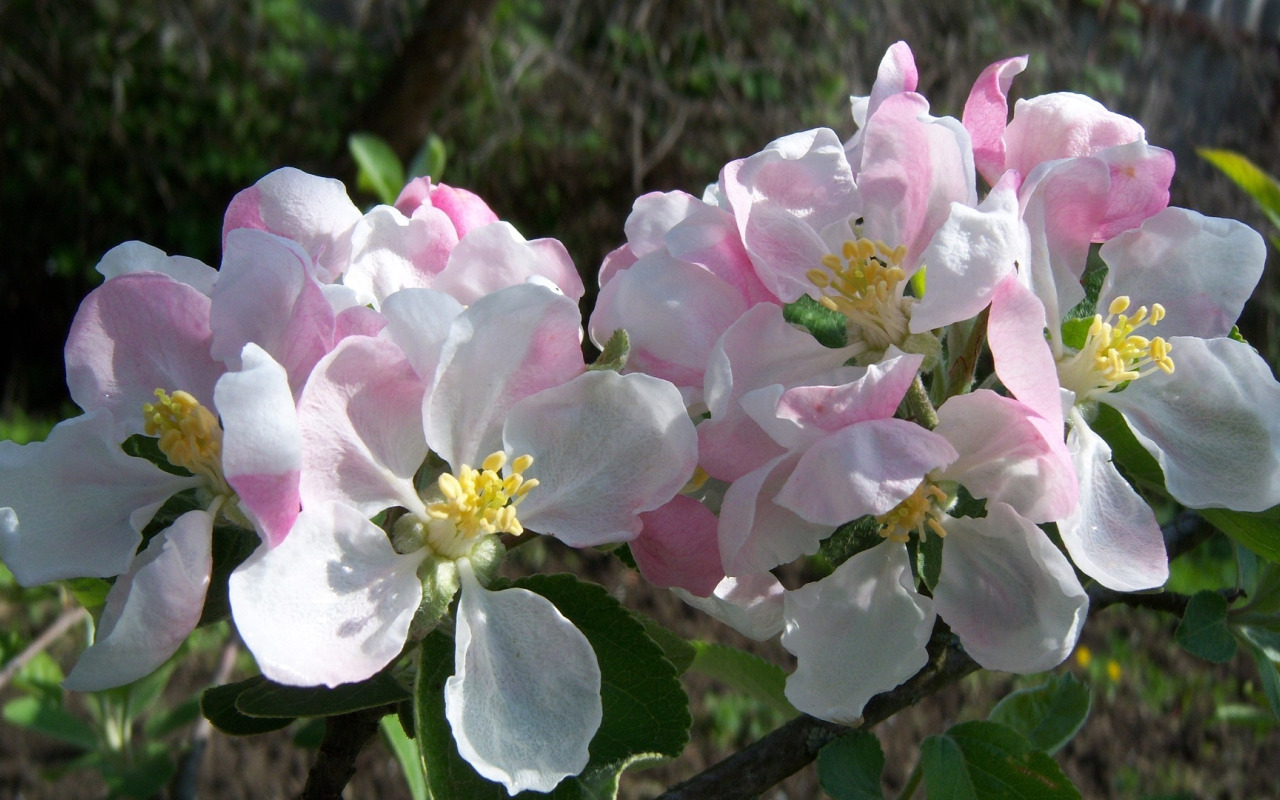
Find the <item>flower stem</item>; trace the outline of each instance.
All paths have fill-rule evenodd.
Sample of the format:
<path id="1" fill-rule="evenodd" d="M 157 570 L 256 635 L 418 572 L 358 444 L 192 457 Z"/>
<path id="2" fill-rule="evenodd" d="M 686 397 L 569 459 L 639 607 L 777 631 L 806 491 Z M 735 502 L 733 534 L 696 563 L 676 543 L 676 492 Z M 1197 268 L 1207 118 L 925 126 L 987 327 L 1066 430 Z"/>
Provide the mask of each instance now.
<path id="1" fill-rule="evenodd" d="M 900 792 L 898 796 L 898 800 L 909 800 L 916 792 L 919 787 L 923 776 L 922 765 L 922 761 L 917 761 L 905 784 Z"/>
<path id="2" fill-rule="evenodd" d="M 916 374 L 913 379 L 904 399 L 911 417 L 920 424 L 930 430 L 936 428 L 939 422 L 937 414 L 930 400 L 919 374 Z"/>

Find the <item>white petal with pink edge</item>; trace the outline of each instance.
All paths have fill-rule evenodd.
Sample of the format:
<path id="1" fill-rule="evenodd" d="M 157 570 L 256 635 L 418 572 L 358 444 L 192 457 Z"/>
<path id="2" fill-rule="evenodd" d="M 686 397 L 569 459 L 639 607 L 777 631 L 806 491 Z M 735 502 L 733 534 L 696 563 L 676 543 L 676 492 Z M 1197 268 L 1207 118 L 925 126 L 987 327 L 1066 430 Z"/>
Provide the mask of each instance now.
<path id="1" fill-rule="evenodd" d="M 1039 672 L 1056 666 L 1072 651 L 1088 612 L 1088 598 L 1066 557 L 1049 540 L 1044 533 L 1005 504 L 991 502 L 985 518 L 947 518 L 941 573 L 933 594 L 937 611 L 957 635 L 968 653 L 984 668 L 1023 673 Z"/>
<path id="2" fill-rule="evenodd" d="M 296 409 L 284 369 L 256 344 L 249 343 L 242 350 L 240 371 L 224 373 L 215 388 L 215 401 L 223 426 L 222 469 L 228 483 L 236 491 L 241 507 L 255 523 L 268 546 L 275 546 L 288 534 L 300 509 L 299 481 L 302 463 L 302 438 Z"/>

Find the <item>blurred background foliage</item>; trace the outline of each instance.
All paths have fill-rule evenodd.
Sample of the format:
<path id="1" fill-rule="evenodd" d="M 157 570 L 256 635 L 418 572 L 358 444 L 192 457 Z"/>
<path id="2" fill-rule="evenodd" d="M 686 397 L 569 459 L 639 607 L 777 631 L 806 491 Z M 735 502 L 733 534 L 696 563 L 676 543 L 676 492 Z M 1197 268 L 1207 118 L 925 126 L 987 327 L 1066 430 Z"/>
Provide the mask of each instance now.
<path id="1" fill-rule="evenodd" d="M 1241 32 L 1228 13 L 1239 3 L 1215 3 L 1221 22 L 1126 0 L 1053 3 L 1046 0 L 879 0 L 778 0 L 764 3 L 577 0 L 476 0 L 463 20 L 456 4 L 423 0 L 0 0 L 0 216 L 5 234 L 0 276 L 0 418 L 50 417 L 66 410 L 60 348 L 78 301 L 97 281 L 91 269 L 107 248 L 134 238 L 217 265 L 222 211 L 235 192 L 283 164 L 354 182 L 354 167 L 345 149 L 349 133 L 370 130 L 392 140 L 406 163 L 425 134 L 440 136 L 448 151 L 446 181 L 475 190 L 528 235 L 560 237 L 590 279 L 604 254 L 622 241 L 622 223 L 634 198 L 645 191 L 681 188 L 698 195 L 726 161 L 755 152 L 776 136 L 821 124 L 852 134 L 847 96 L 867 93 L 886 45 L 902 38 L 912 45 L 934 114 L 959 114 L 973 80 L 987 63 L 1012 54 L 1032 53 L 1030 68 L 1013 85 L 1016 97 L 1066 89 L 1083 91 L 1144 123 L 1150 141 L 1173 149 L 1180 159 L 1173 202 L 1264 226 L 1248 199 L 1194 155 L 1194 147 L 1236 148 L 1275 173 L 1275 99 L 1280 73 L 1276 43 L 1269 35 Z M 1254 343 L 1276 362 L 1276 305 L 1263 299 L 1242 324 Z M 390 109 L 387 90 L 409 77 L 428 92 L 414 109 Z M 1277 294 L 1274 275 L 1265 286 L 1266 298 Z M 387 134 L 410 128 L 414 139 Z"/>

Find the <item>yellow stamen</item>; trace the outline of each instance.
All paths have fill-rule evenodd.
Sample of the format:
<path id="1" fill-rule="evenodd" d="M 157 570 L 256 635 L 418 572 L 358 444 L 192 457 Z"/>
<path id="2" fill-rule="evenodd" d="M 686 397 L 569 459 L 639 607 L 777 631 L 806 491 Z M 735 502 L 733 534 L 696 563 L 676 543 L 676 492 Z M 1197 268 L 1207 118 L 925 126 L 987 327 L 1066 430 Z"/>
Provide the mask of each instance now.
<path id="1" fill-rule="evenodd" d="M 951 498 L 941 489 L 925 478 L 909 496 L 888 512 L 875 518 L 882 526 L 879 535 L 893 541 L 906 543 L 913 532 L 922 541 L 930 530 L 941 538 L 947 535 L 940 521 Z"/>
<path id="2" fill-rule="evenodd" d="M 805 275 L 818 291 L 817 300 L 824 306 L 848 318 L 851 333 L 864 340 L 871 349 L 883 349 L 892 344 L 901 344 L 909 334 L 907 309 L 910 301 L 902 296 L 906 274 L 901 265 L 907 254 L 906 246 L 891 248 L 883 242 L 859 238 L 844 243 L 839 254 L 826 254 L 820 261 L 822 268 L 809 269 Z"/>
<path id="3" fill-rule="evenodd" d="M 499 450 L 485 458 L 479 471 L 463 464 L 456 476 L 447 472 L 438 478 L 437 485 L 442 499 L 427 505 L 426 509 L 433 535 L 431 544 L 452 551 L 451 543 L 473 539 L 480 536 L 499 533 L 522 534 L 524 529 L 517 517 L 516 506 L 539 482 L 535 479 L 525 479 L 522 473 L 532 465 L 533 459 L 528 454 L 512 460 L 509 474 L 504 478 L 500 472 L 507 463 L 507 455 Z"/>
<path id="4" fill-rule="evenodd" d="M 1061 386 L 1075 392 L 1078 402 L 1113 390 L 1125 382 L 1136 380 L 1157 370 L 1170 374 L 1174 373 L 1174 362 L 1170 356 L 1171 346 L 1163 337 L 1146 338 L 1136 332 L 1147 325 L 1156 326 L 1165 316 L 1165 309 L 1158 303 L 1149 308 L 1141 305 L 1133 315 L 1126 314 L 1131 304 L 1129 296 L 1119 296 L 1108 305 L 1108 316 L 1095 315 L 1084 345 L 1079 352 L 1061 359 L 1057 365 Z"/>
<path id="5" fill-rule="evenodd" d="M 185 391 L 175 391 L 171 396 L 158 387 L 154 393 L 157 398 L 157 403 L 143 404 L 144 430 L 147 436 L 157 436 L 159 449 L 172 464 L 209 479 L 219 494 L 231 494 L 221 473 L 221 449 L 223 432 L 215 415 Z"/>

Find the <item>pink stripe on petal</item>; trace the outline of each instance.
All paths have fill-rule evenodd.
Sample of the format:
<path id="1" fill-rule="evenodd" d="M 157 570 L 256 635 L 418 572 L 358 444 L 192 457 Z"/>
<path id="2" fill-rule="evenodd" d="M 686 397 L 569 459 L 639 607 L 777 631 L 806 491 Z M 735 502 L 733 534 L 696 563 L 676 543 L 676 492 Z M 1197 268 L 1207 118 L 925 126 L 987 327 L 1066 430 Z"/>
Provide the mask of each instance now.
<path id="1" fill-rule="evenodd" d="M 269 547 L 274 547 L 283 541 L 292 528 L 300 510 L 300 495 L 299 491 L 300 471 L 295 469 L 284 473 L 246 474 L 228 477 L 228 481 L 236 491 L 240 499 L 242 508 L 250 514 L 258 525 Z"/>

